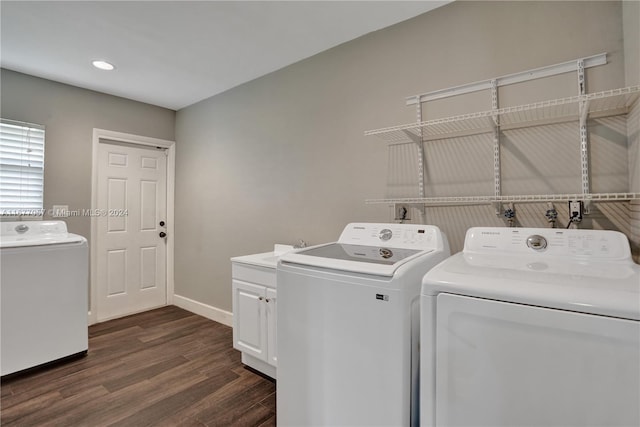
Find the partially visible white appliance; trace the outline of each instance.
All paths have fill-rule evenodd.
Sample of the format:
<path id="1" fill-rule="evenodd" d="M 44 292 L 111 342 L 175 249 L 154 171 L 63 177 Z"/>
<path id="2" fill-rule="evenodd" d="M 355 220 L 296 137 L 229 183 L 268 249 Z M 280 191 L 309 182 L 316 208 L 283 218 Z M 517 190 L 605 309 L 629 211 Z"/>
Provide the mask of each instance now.
<path id="1" fill-rule="evenodd" d="M 422 288 L 421 421 L 422 426 L 639 426 L 640 420 L 640 267 L 632 261 L 628 240 L 622 233 L 611 231 L 515 228 L 471 228 L 467 233 L 463 252 L 454 255 L 426 274 Z"/>
<path id="2" fill-rule="evenodd" d="M 388 224 L 354 223 L 346 226 L 337 242 L 312 247 L 287 253 L 280 258 L 277 269 L 278 302 L 277 325 L 278 343 L 277 422 L 281 426 L 328 425 L 405 426 L 417 423 L 419 343 L 419 302 L 421 279 L 427 271 L 450 254 L 447 238 L 436 226 L 413 224 Z"/>
<path id="3" fill-rule="evenodd" d="M 1 303 L 0 367 L 1 375 L 7 375 L 73 355 L 86 353 L 88 349 L 88 249 L 87 240 L 79 235 L 68 233 L 65 222 L 61 221 L 0 222 L 0 299 Z"/>

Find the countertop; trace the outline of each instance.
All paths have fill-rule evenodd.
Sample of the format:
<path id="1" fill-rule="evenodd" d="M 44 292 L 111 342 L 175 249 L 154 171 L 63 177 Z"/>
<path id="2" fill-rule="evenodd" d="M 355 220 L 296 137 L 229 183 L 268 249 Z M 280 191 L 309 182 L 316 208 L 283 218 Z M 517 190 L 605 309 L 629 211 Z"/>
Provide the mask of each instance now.
<path id="1" fill-rule="evenodd" d="M 240 256 L 231 258 L 231 262 L 240 263 L 275 269 L 277 265 L 277 262 L 281 255 L 294 249 L 292 245 L 288 245 L 276 244 L 273 251 L 255 254 Z"/>

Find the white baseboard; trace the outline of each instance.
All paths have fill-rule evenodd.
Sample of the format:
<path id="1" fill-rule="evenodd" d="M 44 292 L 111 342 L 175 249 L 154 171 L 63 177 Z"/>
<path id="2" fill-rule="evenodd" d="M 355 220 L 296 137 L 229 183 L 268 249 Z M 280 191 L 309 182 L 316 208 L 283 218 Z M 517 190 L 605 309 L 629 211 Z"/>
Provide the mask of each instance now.
<path id="1" fill-rule="evenodd" d="M 173 305 L 202 316 L 217 322 L 232 327 L 233 313 L 193 300 L 189 298 L 174 294 L 173 297 Z"/>

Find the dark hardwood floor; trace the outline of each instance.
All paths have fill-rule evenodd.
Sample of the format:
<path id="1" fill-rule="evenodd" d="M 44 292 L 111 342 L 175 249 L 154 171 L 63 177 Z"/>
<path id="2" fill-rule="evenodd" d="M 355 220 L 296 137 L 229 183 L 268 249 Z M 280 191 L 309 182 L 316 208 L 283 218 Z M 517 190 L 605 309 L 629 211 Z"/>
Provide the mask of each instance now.
<path id="1" fill-rule="evenodd" d="M 264 426 L 275 425 L 275 385 L 273 381 L 243 367 L 239 352 L 232 348 L 232 332 L 231 328 L 173 306 L 163 308 L 91 326 L 89 330 L 89 352 L 85 357 L 36 371 L 1 380 L 1 421 L 2 426 L 222 426 Z"/>

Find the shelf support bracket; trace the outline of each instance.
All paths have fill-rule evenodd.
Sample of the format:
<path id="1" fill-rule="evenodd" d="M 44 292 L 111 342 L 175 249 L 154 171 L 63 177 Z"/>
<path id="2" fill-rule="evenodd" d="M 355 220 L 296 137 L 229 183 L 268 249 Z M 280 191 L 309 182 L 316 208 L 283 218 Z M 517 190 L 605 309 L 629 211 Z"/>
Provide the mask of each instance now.
<path id="1" fill-rule="evenodd" d="M 423 129 L 419 127 L 419 141 L 416 142 L 418 159 L 417 158 L 418 178 L 418 193 L 420 198 L 425 198 L 425 175 L 426 159 L 424 149 L 424 138 Z M 422 108 L 421 103 L 416 103 L 416 117 L 417 123 L 421 123 L 423 121 L 422 114 Z M 423 203 L 420 207 L 419 211 L 422 217 L 422 222 L 426 224 L 426 207 Z"/>
<path id="2" fill-rule="evenodd" d="M 579 123 L 580 141 L 581 175 L 581 190 L 584 197 L 584 212 L 585 214 L 589 213 L 590 202 L 585 198 L 590 194 L 589 171 L 588 144 L 587 119 L 588 117 L 588 102 L 586 99 L 586 90 L 585 71 L 584 60 L 581 59 L 577 61 L 578 85 L 578 93 L 581 98 L 579 102 L 579 107 L 580 119 Z"/>
<path id="3" fill-rule="evenodd" d="M 424 181 L 424 161 L 423 132 L 422 128 L 419 128 L 419 142 L 417 142 L 418 158 L 418 181 L 419 189 L 418 193 L 420 198 L 425 198 Z M 416 118 L 418 123 L 422 122 L 422 110 L 421 105 L 419 102 L 416 106 Z"/>
<path id="4" fill-rule="evenodd" d="M 491 87 L 492 109 L 494 113 L 492 117 L 493 121 L 494 134 L 493 138 L 494 170 L 494 196 L 498 199 L 501 195 L 501 170 L 500 139 L 500 117 L 496 112 L 499 106 L 498 101 L 498 87 L 497 80 L 491 80 Z M 496 215 L 501 216 L 503 210 L 500 202 L 496 202 L 495 209 L 496 207 Z"/>

